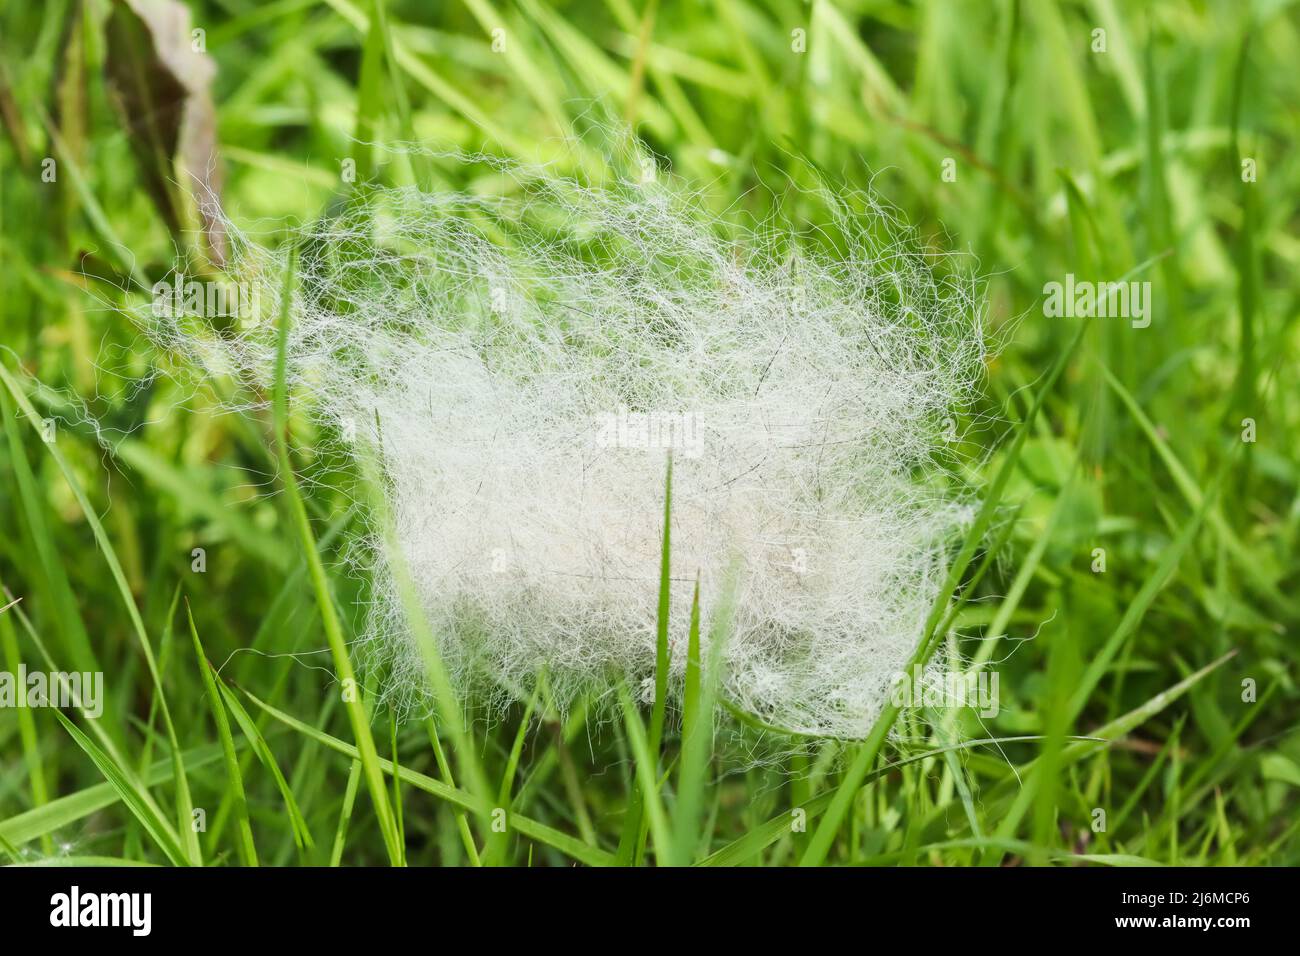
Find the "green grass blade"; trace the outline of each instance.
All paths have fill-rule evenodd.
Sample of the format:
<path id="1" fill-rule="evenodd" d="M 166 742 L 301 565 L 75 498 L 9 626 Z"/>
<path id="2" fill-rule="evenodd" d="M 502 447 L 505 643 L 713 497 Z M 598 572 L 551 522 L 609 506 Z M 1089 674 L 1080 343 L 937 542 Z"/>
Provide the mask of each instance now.
<path id="1" fill-rule="evenodd" d="M 516 732 L 498 791 L 498 802 L 500 806 L 508 808 L 511 804 L 514 781 L 521 757 L 524 744 L 540 692 L 540 682 L 528 701 Z"/>
<path id="2" fill-rule="evenodd" d="M 702 706 L 701 695 L 700 628 L 700 585 L 698 573 L 693 594 L 688 636 L 687 659 L 683 687 L 682 738 L 678 790 L 673 811 L 673 835 L 671 864 L 679 866 L 688 865 L 694 859 L 705 771 L 712 738 L 712 699 Z M 701 712 L 706 705 L 708 710 L 707 716 Z"/>
<path id="3" fill-rule="evenodd" d="M 647 745 L 655 763 L 650 767 L 651 780 L 658 776 L 658 764 L 666 713 L 668 687 L 669 657 L 668 629 L 671 600 L 671 519 L 672 459 L 671 451 L 667 457 L 665 487 L 664 516 L 656 626 L 656 660 L 652 716 Z M 632 788 L 618 852 L 622 864 L 641 863 L 643 856 L 647 822 L 643 816 L 645 809 L 645 794 L 640 786 Z M 665 844 L 660 849 L 661 855 L 667 848 Z"/>
<path id="4" fill-rule="evenodd" d="M 111 783 L 99 783 L 63 797 L 57 797 L 44 805 L 0 821 L 0 838 L 19 846 L 33 840 L 52 834 L 118 802 L 121 798 L 121 791 Z M 192 769 L 199 769 L 221 758 L 221 748 L 214 744 L 191 749 L 185 753 L 185 764 Z M 153 786 L 171 781 L 174 769 L 173 762 L 169 759 L 156 761 L 141 778 L 142 785 Z"/>
<path id="5" fill-rule="evenodd" d="M 802 810 L 806 819 L 810 820 L 819 815 L 829 806 L 837 792 L 828 790 L 799 807 L 778 815 L 759 826 L 751 829 L 741 837 L 703 859 L 697 865 L 711 867 L 737 866 L 748 861 L 781 838 L 791 832 L 796 810 Z"/>
<path id="6" fill-rule="evenodd" d="M 434 722 L 431 718 L 425 721 L 426 728 L 439 772 L 447 783 L 453 787 L 457 786 Z M 458 808 L 453 811 L 459 835 L 471 866 L 481 866 L 482 862 L 464 811 Z"/>
<path id="7" fill-rule="evenodd" d="M 642 799 L 641 804 L 646 815 L 657 858 L 661 864 L 667 864 L 671 858 L 671 839 L 668 821 L 659 792 L 656 776 L 656 762 L 647 737 L 647 733 L 634 703 L 625 687 L 620 689 L 620 700 L 623 710 L 626 728 L 635 763 L 635 772 Z"/>
<path id="8" fill-rule="evenodd" d="M 365 183 L 371 179 L 375 171 L 374 144 L 378 118 L 382 116 L 383 110 L 381 81 L 386 52 L 383 20 L 372 13 L 383 0 L 375 0 L 368 28 L 365 35 L 356 95 L 357 101 L 352 152 L 358 182 Z"/>
<path id="9" fill-rule="evenodd" d="M 714 741 L 714 721 L 724 649 L 729 638 L 735 604 L 735 576 L 727 580 L 710 631 L 708 663 L 701 662 L 700 607 L 699 583 L 697 579 L 693 597 L 689 632 L 683 708 L 683 728 L 678 785 L 672 823 L 672 863 L 681 867 L 694 862 L 702 829 L 701 821 L 706 783 Z"/>
<path id="10" fill-rule="evenodd" d="M 191 609 L 187 598 L 186 603 L 186 616 L 198 665 L 203 678 L 206 698 L 218 731 L 229 785 L 233 793 L 238 838 L 237 847 L 242 863 L 247 866 L 258 866 L 258 859 L 248 814 L 246 793 L 227 716 L 196 628 Z"/>
<path id="11" fill-rule="evenodd" d="M 292 298 L 296 272 L 296 252 L 291 252 L 284 280 L 279 320 L 273 409 L 276 447 L 290 515 L 308 564 L 309 572 L 323 626 L 333 659 L 336 677 L 343 686 L 357 689 L 344 700 L 370 794 L 390 861 L 394 865 L 399 865 L 403 855 L 391 806 L 379 766 L 379 757 L 340 623 L 335 610 L 328 580 L 315 540 L 288 451 L 288 405 L 286 375 L 286 357 Z"/>
<path id="12" fill-rule="evenodd" d="M 272 775 L 284 803 L 295 842 L 300 849 L 309 850 L 314 846 L 314 841 L 294 794 L 265 738 L 238 698 L 222 680 L 214 674 L 214 682 L 226 706 L 231 712 L 257 758 Z"/>
<path id="13" fill-rule="evenodd" d="M 350 767 L 349 774 L 331 853 L 329 866 L 336 867 L 340 865 L 348 829 L 361 775 L 361 765 L 359 760 L 353 760 Z"/>
<path id="14" fill-rule="evenodd" d="M 469 788 L 480 799 L 477 808 L 488 843 L 497 846 L 497 854 L 504 855 L 505 834 L 492 826 L 491 812 L 494 793 L 465 723 L 457 693 L 444 663 L 401 546 L 382 486 L 377 454 L 363 449 L 358 455 L 362 479 L 375 523 L 380 530 L 400 601 L 422 660 L 438 717 L 450 734 L 457 758 L 468 780 Z M 437 740 L 436 726 L 431 739 Z M 449 770 L 440 767 L 446 776 Z M 477 852 L 469 854 L 474 860 Z"/>
<path id="15" fill-rule="evenodd" d="M 655 694 L 648 740 L 649 752 L 656 763 L 653 772 L 657 774 L 657 766 L 666 716 L 669 664 L 669 617 L 671 601 L 671 513 L 673 460 L 670 452 L 667 459 L 663 516 L 663 528 L 656 633 Z"/>
<path id="16" fill-rule="evenodd" d="M 133 815 L 174 866 L 186 866 L 190 864 L 189 856 L 177 841 L 174 834 L 169 832 L 164 820 L 156 813 L 142 793 L 115 762 L 56 708 L 54 714 L 80 748 L 88 755 Z"/>
<path id="17" fill-rule="evenodd" d="M 31 708 L 17 708 L 17 717 L 20 739 L 31 792 L 33 808 L 38 809 L 49 802 L 49 790 L 35 722 Z M 5 614 L 17 601 L 0 608 L 0 644 L 10 673 L 18 674 L 21 663 L 16 633 L 13 627 L 12 617 Z M 43 853 L 49 854 L 53 852 L 53 843 L 48 833 L 41 836 Z"/>
<path id="18" fill-rule="evenodd" d="M 395 809 L 395 821 L 402 853 L 401 866 L 407 866 L 405 827 L 403 802 L 401 786 L 401 777 L 399 772 L 394 772 L 391 776 L 393 805 Z M 396 714 L 389 708 L 390 740 L 390 759 L 395 768 L 400 769 L 400 758 Z"/>

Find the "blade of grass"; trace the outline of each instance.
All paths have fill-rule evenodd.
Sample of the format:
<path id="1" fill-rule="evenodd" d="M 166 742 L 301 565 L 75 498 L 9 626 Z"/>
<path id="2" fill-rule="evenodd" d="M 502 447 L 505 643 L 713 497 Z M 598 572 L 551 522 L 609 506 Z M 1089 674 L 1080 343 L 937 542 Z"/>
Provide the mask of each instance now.
<path id="1" fill-rule="evenodd" d="M 381 78 L 386 51 L 382 22 L 379 17 L 372 15 L 365 36 L 357 87 L 357 102 L 352 153 L 358 182 L 366 183 L 371 179 L 375 171 L 374 144 L 377 120 L 383 113 Z M 376 0 L 376 6 L 383 0 Z"/>
<path id="2" fill-rule="evenodd" d="M 455 787 L 455 781 L 434 721 L 430 718 L 425 723 L 439 772 L 450 786 Z M 454 815 L 464 848 L 472 866 L 481 866 L 482 864 L 465 812 L 456 808 Z"/>
<path id="3" fill-rule="evenodd" d="M 359 784 L 362 768 L 359 760 L 353 760 L 351 764 L 343 801 L 337 826 L 329 864 L 332 867 L 338 867 L 341 862 L 342 854 Z"/>
<path id="4" fill-rule="evenodd" d="M 275 440 L 281 473 L 291 518 L 307 561 L 321 619 L 333 660 L 337 678 L 344 687 L 357 687 L 357 693 L 348 694 L 345 702 L 349 720 L 390 862 L 399 866 L 402 856 L 396 825 L 379 764 L 379 757 L 340 623 L 335 611 L 329 584 L 299 489 L 288 450 L 288 405 L 286 375 L 286 355 L 292 298 L 296 274 L 297 251 L 292 249 L 284 279 L 278 329 L 273 408 Z"/>
<path id="5" fill-rule="evenodd" d="M 295 842 L 301 850 L 313 849 L 314 841 L 294 794 L 263 734 L 237 697 L 214 671 L 213 679 L 225 705 L 230 711 L 257 758 L 271 774 L 283 799 Z"/>
<path id="6" fill-rule="evenodd" d="M 405 824 L 404 820 L 400 773 L 395 772 L 391 775 L 392 779 L 392 797 L 395 810 L 395 821 L 399 838 L 399 845 L 402 850 L 401 866 L 407 866 L 405 839 Z M 389 712 L 391 761 L 395 768 L 400 768 L 399 750 L 396 715 L 390 707 Z"/>
<path id="7" fill-rule="evenodd" d="M 656 764 L 652 769 L 656 775 L 666 715 L 669 663 L 669 645 L 668 636 L 671 599 L 671 512 L 673 460 L 670 452 L 667 457 L 663 519 L 663 530 L 659 590 L 656 625 L 655 694 L 648 740 L 649 752 Z"/>
<path id="8" fill-rule="evenodd" d="M 524 743 L 540 691 L 540 683 L 529 699 L 515 735 L 498 792 L 498 801 L 501 806 L 506 807 L 510 806 L 514 780 L 521 757 Z"/>
<path id="9" fill-rule="evenodd" d="M 236 843 L 241 861 L 246 866 L 258 866 L 257 854 L 248 814 L 246 795 L 228 719 L 198 634 L 187 597 L 185 604 L 187 620 L 210 711 L 216 724 L 223 753 L 228 783 L 233 793 L 238 838 Z"/>
<path id="10" fill-rule="evenodd" d="M 39 809 L 49 801 L 49 791 L 34 719 L 31 708 L 16 708 L 19 732 L 32 800 L 33 808 Z M 10 673 L 18 674 L 21 663 L 16 636 L 11 617 L 5 613 L 18 602 L 14 601 L 0 608 L 0 641 Z M 54 847 L 49 834 L 42 834 L 41 839 L 43 853 L 52 854 Z"/>
<path id="11" fill-rule="evenodd" d="M 708 663 L 701 663 L 700 609 L 699 580 L 697 576 L 691 611 L 683 705 L 683 726 L 678 786 L 673 812 L 672 865 L 685 866 L 694 862 L 700 839 L 706 773 L 709 767 L 714 735 L 714 716 L 724 649 L 730 634 L 735 606 L 735 575 L 727 579 L 710 631 Z"/>
<path id="12" fill-rule="evenodd" d="M 174 866 L 190 866 L 190 858 L 160 817 L 144 798 L 140 790 L 111 758 L 56 708 L 54 714 L 80 748 L 87 754 L 133 815 Z"/>
<path id="13" fill-rule="evenodd" d="M 679 769 L 678 786 L 672 817 L 672 847 L 671 864 L 677 866 L 689 865 L 694 859 L 704 774 L 712 735 L 712 700 L 701 702 L 700 621 L 700 581 L 697 573 L 693 594 L 688 633 L 687 659 L 683 687 L 681 760 Z M 701 714 L 702 704 L 708 707 L 707 717 Z"/>
<path id="14" fill-rule="evenodd" d="M 361 476 L 373 518 L 380 531 L 399 598 L 423 662 L 437 713 L 442 723 L 450 732 L 456 755 L 468 779 L 469 789 L 480 799 L 475 809 L 481 820 L 489 844 L 504 844 L 507 834 L 492 826 L 491 812 L 494 793 L 464 721 L 458 696 L 447 671 L 400 544 L 380 476 L 378 453 L 362 449 L 358 456 Z M 382 430 L 382 424 L 376 419 L 377 430 Z M 437 730 L 434 726 L 433 737 L 437 739 Z M 377 446 L 382 449 L 382 437 Z"/>
<path id="15" fill-rule="evenodd" d="M 635 705 L 625 687 L 620 687 L 619 695 L 635 766 L 635 774 L 642 797 L 641 803 L 647 818 L 657 860 L 664 866 L 670 861 L 671 840 L 668 822 L 660 796 L 655 770 L 657 764 L 652 753 L 646 731 Z"/>
<path id="16" fill-rule="evenodd" d="M 0 822 L 0 838 L 19 846 L 43 836 L 52 834 L 118 802 L 121 798 L 121 792 L 111 783 L 99 783 L 63 797 L 58 797 L 43 806 L 18 814 Z M 186 765 L 192 769 L 199 769 L 221 758 L 221 749 L 214 744 L 191 749 L 184 754 Z M 141 778 L 142 785 L 153 786 L 170 781 L 174 770 L 173 762 L 169 759 L 155 762 Z"/>
<path id="17" fill-rule="evenodd" d="M 508 818 L 513 809 L 512 790 L 524 743 L 541 688 L 540 681 L 528 701 L 516 732 L 498 790 L 497 799 L 498 806 L 506 811 Z M 505 849 L 506 845 L 502 840 L 490 845 L 488 849 Z M 489 862 L 504 865 L 509 861 L 505 858 Z"/>
<path id="18" fill-rule="evenodd" d="M 667 457 L 663 533 L 656 626 L 656 651 L 655 692 L 649 741 L 649 752 L 655 756 L 656 764 L 651 770 L 652 776 L 657 776 L 658 758 L 666 709 L 668 666 L 668 624 L 671 593 L 671 496 L 672 460 L 671 451 Z M 645 837 L 647 833 L 644 815 L 644 798 L 639 787 L 632 786 L 618 848 L 619 865 L 639 865 L 643 858 Z"/>

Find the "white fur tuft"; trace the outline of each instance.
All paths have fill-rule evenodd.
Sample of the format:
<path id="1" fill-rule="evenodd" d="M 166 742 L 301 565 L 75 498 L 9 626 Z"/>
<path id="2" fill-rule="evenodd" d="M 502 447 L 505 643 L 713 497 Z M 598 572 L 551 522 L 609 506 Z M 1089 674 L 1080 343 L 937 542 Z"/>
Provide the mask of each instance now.
<path id="1" fill-rule="evenodd" d="M 914 650 L 940 580 L 944 554 L 969 508 L 933 478 L 946 421 L 972 394 L 984 358 L 980 311 L 970 282 L 939 281 L 881 208 L 861 197 L 825 196 L 834 213 L 829 252 L 770 224 L 726 241 L 698 204 L 661 183 L 581 185 L 532 168 L 496 167 L 511 183 L 510 199 L 402 189 L 379 189 L 315 231 L 319 255 L 305 256 L 293 305 L 288 375 L 315 415 L 379 456 L 400 546 L 449 669 L 459 684 L 526 694 L 542 666 L 559 701 L 623 676 L 638 685 L 653 673 L 666 448 L 673 447 L 672 634 L 675 687 L 683 665 L 691 596 L 698 574 L 705 633 L 731 567 L 737 572 L 735 627 L 726 648 L 723 690 L 733 705 L 790 731 L 858 737 L 868 729 Z M 408 704 L 428 703 L 421 667 L 380 545 L 376 546 L 376 600 L 367 626 L 370 646 L 390 669 L 389 690 Z M 275 360 L 274 322 L 265 321 L 221 338 L 184 333 L 178 321 L 154 319 L 156 332 L 215 370 L 265 387 Z M 274 309 L 283 258 L 232 230 L 232 272 Z"/>

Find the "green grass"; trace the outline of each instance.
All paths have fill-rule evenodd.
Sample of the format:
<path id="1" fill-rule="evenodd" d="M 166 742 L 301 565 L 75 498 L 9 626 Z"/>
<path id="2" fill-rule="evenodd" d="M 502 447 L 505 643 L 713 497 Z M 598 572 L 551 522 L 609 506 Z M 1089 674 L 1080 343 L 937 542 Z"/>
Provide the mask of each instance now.
<path id="1" fill-rule="evenodd" d="M 598 137 L 625 124 L 727 224 L 779 212 L 815 232 L 829 221 L 811 191 L 821 176 L 875 187 L 911 219 L 928 247 L 976 253 L 999 349 L 988 365 L 984 400 L 955 422 L 957 478 L 978 488 L 983 502 L 966 540 L 957 542 L 917 658 L 948 645 L 1000 678 L 1000 712 L 888 710 L 863 741 L 793 739 L 732 712 L 699 648 L 724 644 L 729 608 L 676 621 L 661 602 L 654 700 L 642 707 L 632 687 L 559 713 L 542 676 L 532 697 L 501 715 L 454 694 L 404 568 L 395 571 L 441 705 L 429 721 L 402 719 L 378 702 L 380 675 L 354 671 L 353 654 L 369 584 L 342 567 L 342 549 L 365 512 L 387 525 L 371 462 L 324 468 L 315 432 L 280 376 L 266 413 L 224 414 L 228 382 L 195 392 L 164 374 L 171 364 L 119 313 L 181 256 L 199 271 L 212 269 L 191 208 L 175 236 L 150 193 L 144 164 L 105 81 L 109 0 L 5 5 L 0 38 L 0 669 L 103 671 L 103 714 L 0 707 L 0 856 L 31 864 L 757 865 L 1300 864 L 1300 691 L 1296 686 L 1300 524 L 1298 345 L 1300 157 L 1293 151 L 1300 86 L 1300 5 L 1286 2 L 948 2 L 720 0 L 713 4 L 611 0 L 420 3 L 401 0 L 218 0 L 188 4 L 218 70 L 212 87 L 227 210 L 239 223 L 314 222 L 347 202 L 346 159 L 361 181 L 490 190 L 502 185 L 430 156 L 395 156 L 381 146 L 409 140 L 598 172 Z M 1095 281 L 1150 281 L 1151 326 L 1045 317 L 1042 286 L 1070 274 Z M 687 654 L 684 706 L 666 700 L 668 654 Z"/>

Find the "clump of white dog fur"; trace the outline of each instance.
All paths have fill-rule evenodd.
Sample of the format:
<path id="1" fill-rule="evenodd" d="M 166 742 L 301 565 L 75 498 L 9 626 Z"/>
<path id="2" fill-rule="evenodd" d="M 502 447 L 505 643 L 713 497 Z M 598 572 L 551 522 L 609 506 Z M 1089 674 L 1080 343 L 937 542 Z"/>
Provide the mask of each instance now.
<path id="1" fill-rule="evenodd" d="M 493 196 L 410 188 L 372 189 L 314 229 L 293 293 L 287 373 L 297 404 L 378 462 L 401 554 L 389 554 L 377 534 L 369 544 L 376 584 L 365 637 L 390 694 L 405 706 L 427 707 L 430 693 L 392 573 L 394 559 L 405 561 L 443 658 L 458 687 L 509 699 L 530 693 L 542 669 L 559 704 L 622 679 L 644 688 L 653 674 L 667 454 L 672 450 L 671 635 L 673 687 L 681 683 L 692 594 L 698 577 L 705 643 L 729 575 L 734 582 L 734 619 L 719 677 L 728 702 L 769 724 L 807 734 L 853 737 L 866 733 L 917 646 L 954 535 L 968 516 L 969 504 L 937 482 L 935 455 L 958 409 L 972 399 L 985 358 L 982 316 L 971 279 L 937 279 L 930 261 L 870 196 L 822 193 L 833 226 L 815 242 L 785 222 L 728 230 L 664 178 L 579 183 L 540 169 L 459 156 L 455 161 L 482 165 L 508 187 Z M 271 380 L 276 346 L 274 314 L 287 253 L 259 245 L 230 224 L 231 274 L 262 303 L 261 318 L 214 337 L 171 315 L 149 317 L 155 335 L 215 372 L 263 390 Z"/>

